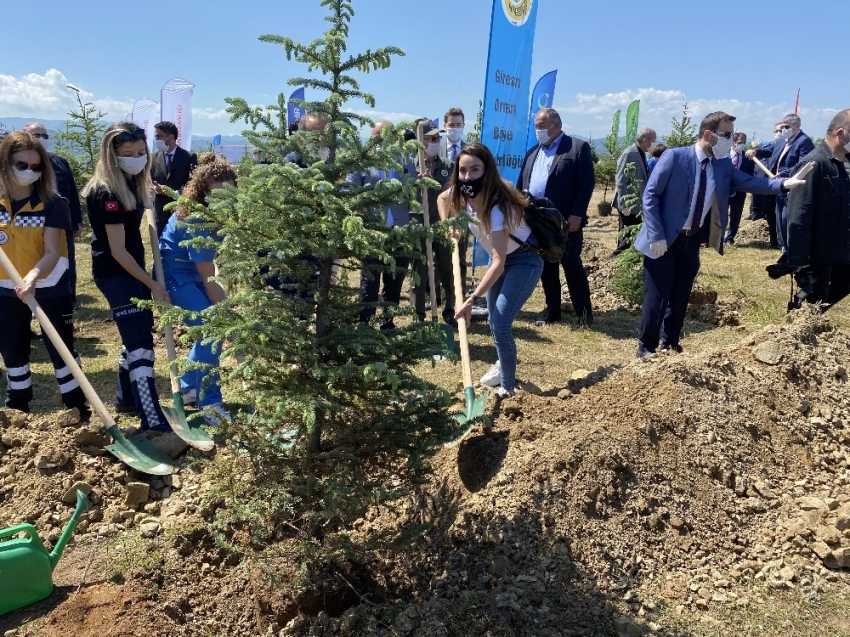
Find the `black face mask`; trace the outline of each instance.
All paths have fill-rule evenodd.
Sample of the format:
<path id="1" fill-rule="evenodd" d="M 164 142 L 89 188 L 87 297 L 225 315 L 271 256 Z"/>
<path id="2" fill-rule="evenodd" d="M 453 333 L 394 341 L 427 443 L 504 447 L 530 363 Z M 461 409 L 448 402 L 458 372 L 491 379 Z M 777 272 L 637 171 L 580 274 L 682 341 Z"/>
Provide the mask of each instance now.
<path id="1" fill-rule="evenodd" d="M 466 180 L 458 179 L 459 189 L 461 193 L 470 199 L 474 199 L 481 190 L 483 182 L 483 175 L 473 180 Z"/>

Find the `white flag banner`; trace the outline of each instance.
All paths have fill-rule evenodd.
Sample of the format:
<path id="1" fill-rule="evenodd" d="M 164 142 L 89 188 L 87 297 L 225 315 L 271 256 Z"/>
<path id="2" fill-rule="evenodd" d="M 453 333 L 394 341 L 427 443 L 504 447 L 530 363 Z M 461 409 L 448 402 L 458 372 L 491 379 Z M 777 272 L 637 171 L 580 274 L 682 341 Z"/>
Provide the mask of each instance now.
<path id="1" fill-rule="evenodd" d="M 146 98 L 135 100 L 129 120 L 145 131 L 149 152 L 153 152 L 155 128 L 154 127 L 157 122 L 159 104 L 153 100 Z"/>
<path id="2" fill-rule="evenodd" d="M 176 125 L 178 130 L 177 144 L 186 151 L 191 151 L 192 119 L 192 103 L 194 84 L 182 78 L 171 78 L 163 87 L 161 93 L 161 121 L 170 121 Z"/>

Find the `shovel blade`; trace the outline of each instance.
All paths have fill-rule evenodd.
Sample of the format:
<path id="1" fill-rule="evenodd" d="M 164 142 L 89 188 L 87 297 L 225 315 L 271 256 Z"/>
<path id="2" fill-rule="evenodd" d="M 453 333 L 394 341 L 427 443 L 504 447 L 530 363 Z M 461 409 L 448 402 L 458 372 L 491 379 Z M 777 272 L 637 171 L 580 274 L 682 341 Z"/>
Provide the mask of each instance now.
<path id="1" fill-rule="evenodd" d="M 173 395 L 173 408 L 162 405 L 162 409 L 174 433 L 191 446 L 204 452 L 212 450 L 215 445 L 214 440 L 200 427 L 204 422 L 203 418 L 188 418 L 182 402 L 182 395 L 176 391 Z"/>
<path id="2" fill-rule="evenodd" d="M 457 436 L 454 440 L 447 442 L 444 446 L 449 447 L 457 445 L 466 437 L 478 420 L 483 419 L 487 419 L 485 412 L 486 405 L 489 395 L 489 390 L 485 390 L 482 395 L 476 398 L 473 386 L 464 388 L 465 400 L 465 412 L 453 415 L 453 417 L 461 427 L 457 432 Z"/>
<path id="3" fill-rule="evenodd" d="M 112 425 L 107 431 L 112 438 L 113 442 L 105 447 L 117 459 L 140 472 L 152 475 L 167 475 L 172 474 L 175 468 L 168 456 L 154 446 L 142 433 L 129 440 L 116 425 Z"/>

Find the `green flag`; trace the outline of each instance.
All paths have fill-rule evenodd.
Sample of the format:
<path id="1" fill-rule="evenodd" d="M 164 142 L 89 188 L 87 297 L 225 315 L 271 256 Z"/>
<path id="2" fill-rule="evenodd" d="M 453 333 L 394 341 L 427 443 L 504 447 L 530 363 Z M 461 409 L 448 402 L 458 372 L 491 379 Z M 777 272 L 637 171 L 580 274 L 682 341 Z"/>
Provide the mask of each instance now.
<path id="1" fill-rule="evenodd" d="M 628 106 L 626 117 L 626 139 L 625 141 L 627 146 L 632 144 L 636 141 L 638 130 L 639 112 L 640 100 L 635 100 Z"/>
<path id="2" fill-rule="evenodd" d="M 619 136 L 619 132 L 621 115 L 621 110 L 619 109 L 613 114 L 612 131 L 612 136 L 615 144 Z"/>

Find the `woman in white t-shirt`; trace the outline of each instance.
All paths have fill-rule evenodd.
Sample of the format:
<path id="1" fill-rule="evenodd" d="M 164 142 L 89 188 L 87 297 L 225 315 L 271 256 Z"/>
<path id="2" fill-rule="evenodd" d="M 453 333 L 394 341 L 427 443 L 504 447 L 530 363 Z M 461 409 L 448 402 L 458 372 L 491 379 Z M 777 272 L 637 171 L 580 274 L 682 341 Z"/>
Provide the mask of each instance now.
<path id="1" fill-rule="evenodd" d="M 439 196 L 438 205 L 441 218 L 446 219 L 465 209 L 476 218 L 476 223 L 470 224 L 470 229 L 491 257 L 488 269 L 468 299 L 457 308 L 455 318 L 470 321 L 472 308 L 479 298 L 486 295 L 491 332 L 499 359 L 481 379 L 481 384 L 500 387 L 497 394 L 503 398 L 515 395 L 517 352 L 511 325 L 539 282 L 544 260 L 537 253 L 526 249 L 536 247 L 536 241 L 523 217 L 523 212 L 527 202 L 523 194 L 499 176 L 495 159 L 487 147 L 480 144 L 469 144 L 462 149 L 455 164 L 449 188 Z"/>

